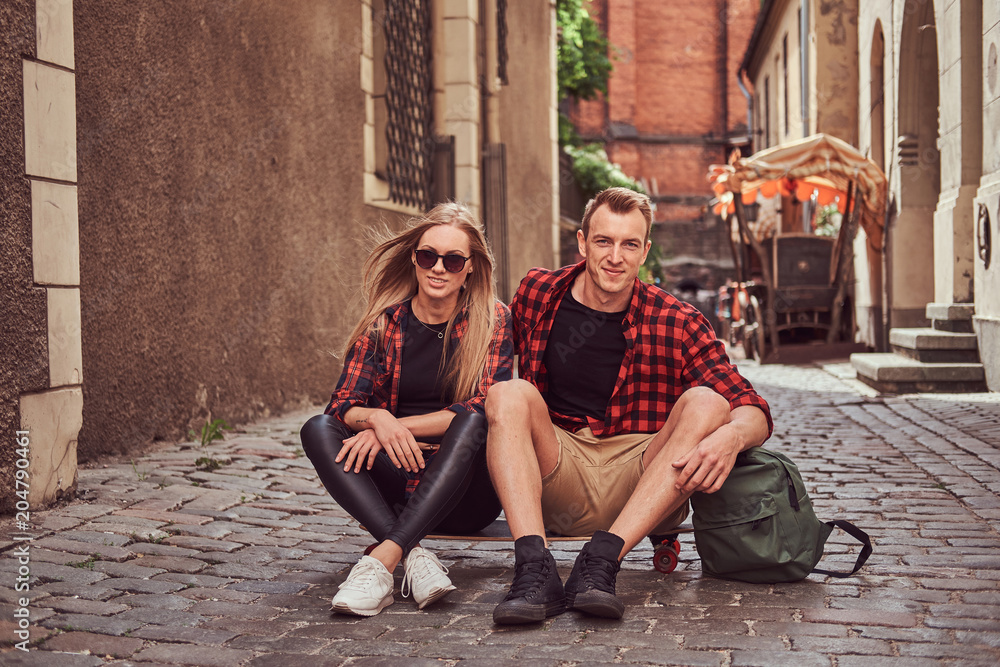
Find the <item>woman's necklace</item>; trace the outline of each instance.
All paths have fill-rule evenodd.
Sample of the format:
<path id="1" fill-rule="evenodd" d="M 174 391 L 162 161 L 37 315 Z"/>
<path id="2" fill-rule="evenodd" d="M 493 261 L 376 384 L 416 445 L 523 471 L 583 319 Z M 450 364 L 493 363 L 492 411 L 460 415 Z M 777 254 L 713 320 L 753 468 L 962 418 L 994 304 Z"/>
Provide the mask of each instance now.
<path id="1" fill-rule="evenodd" d="M 435 329 L 423 322 L 414 314 L 413 318 L 426 329 L 436 334 L 438 339 L 444 339 L 444 332 Z"/>

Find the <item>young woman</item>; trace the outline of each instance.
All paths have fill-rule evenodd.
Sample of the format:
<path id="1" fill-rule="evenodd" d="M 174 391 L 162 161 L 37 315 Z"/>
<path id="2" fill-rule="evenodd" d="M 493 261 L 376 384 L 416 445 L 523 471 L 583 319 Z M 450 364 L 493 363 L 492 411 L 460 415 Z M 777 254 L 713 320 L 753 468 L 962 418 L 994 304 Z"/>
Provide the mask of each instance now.
<path id="1" fill-rule="evenodd" d="M 379 543 L 355 565 L 332 602 L 334 612 L 373 616 L 393 602 L 393 569 L 403 561 L 403 596 L 410 590 L 421 609 L 454 590 L 446 570 L 433 554 L 417 544 L 430 531 L 460 534 L 481 529 L 495 520 L 501 510 L 485 464 L 486 421 L 482 413 L 486 392 L 493 383 L 512 378 L 512 347 L 510 311 L 495 298 L 492 255 L 485 241 L 481 225 L 464 205 L 446 202 L 410 222 L 404 231 L 381 242 L 365 263 L 364 282 L 367 309 L 348 340 L 342 375 L 325 413 L 309 420 L 300 431 L 303 447 L 330 495 L 371 533 Z"/>

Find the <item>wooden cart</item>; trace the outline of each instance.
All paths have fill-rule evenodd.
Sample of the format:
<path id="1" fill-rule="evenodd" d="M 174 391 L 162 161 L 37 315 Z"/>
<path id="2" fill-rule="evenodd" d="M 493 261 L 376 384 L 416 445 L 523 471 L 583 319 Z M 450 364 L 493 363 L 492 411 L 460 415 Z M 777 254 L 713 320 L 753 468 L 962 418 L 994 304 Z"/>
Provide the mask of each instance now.
<path id="1" fill-rule="evenodd" d="M 720 200 L 715 209 L 732 223 L 731 247 L 737 278 L 728 288 L 729 341 L 742 344 L 747 357 L 763 362 L 792 362 L 812 357 L 843 355 L 863 347 L 854 344 L 854 309 L 849 296 L 852 283 L 854 240 L 861 225 L 873 247 L 881 248 L 886 180 L 877 166 L 843 141 L 824 135 L 815 135 L 799 142 L 761 152 L 748 158 L 735 158 L 727 165 L 713 165 L 710 176 Z M 789 201 L 835 203 L 842 214 L 842 222 L 835 238 L 807 232 L 782 233 L 780 225 L 770 233 L 752 227 L 747 208 L 762 197 L 774 197 L 780 194 Z"/>

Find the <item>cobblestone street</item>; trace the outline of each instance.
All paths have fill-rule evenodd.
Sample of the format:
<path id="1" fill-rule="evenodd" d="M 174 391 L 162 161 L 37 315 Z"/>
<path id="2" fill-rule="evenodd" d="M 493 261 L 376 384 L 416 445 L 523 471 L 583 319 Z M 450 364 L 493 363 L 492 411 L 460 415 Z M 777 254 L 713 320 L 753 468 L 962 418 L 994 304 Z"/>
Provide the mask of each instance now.
<path id="1" fill-rule="evenodd" d="M 627 606 L 623 621 L 613 622 L 567 613 L 533 627 L 494 627 L 490 612 L 506 591 L 514 566 L 510 542 L 424 541 L 445 561 L 459 590 L 423 612 L 397 592 L 395 604 L 371 619 L 330 615 L 329 600 L 370 539 L 324 492 L 298 442 L 298 430 L 311 411 L 250 424 L 205 449 L 190 443 L 167 446 L 135 460 L 80 469 L 78 497 L 67 505 L 31 514 L 33 541 L 12 542 L 12 520 L 4 521 L 0 560 L 4 583 L 0 593 L 0 663 L 7 665 L 84 666 L 104 664 L 148 664 L 280 666 L 482 664 L 554 665 L 618 664 L 770 666 L 997 665 L 1000 654 L 1000 394 L 878 396 L 853 379 L 849 366 L 744 366 L 740 368 L 772 406 L 776 430 L 766 447 L 787 453 L 801 468 L 820 519 L 849 519 L 873 537 L 875 552 L 857 577 L 836 579 L 814 575 L 796 584 L 754 585 L 702 577 L 691 534 L 682 535 L 681 566 L 669 576 L 654 572 L 648 542 L 628 556 L 617 587 Z M 30 544 L 30 653 L 15 650 L 18 557 L 14 550 Z M 827 544 L 825 567 L 850 570 L 859 545 L 838 530 Z M 580 544 L 556 541 L 553 550 L 565 579 Z M 203 456 L 224 463 L 214 471 L 199 470 L 194 462 Z"/>

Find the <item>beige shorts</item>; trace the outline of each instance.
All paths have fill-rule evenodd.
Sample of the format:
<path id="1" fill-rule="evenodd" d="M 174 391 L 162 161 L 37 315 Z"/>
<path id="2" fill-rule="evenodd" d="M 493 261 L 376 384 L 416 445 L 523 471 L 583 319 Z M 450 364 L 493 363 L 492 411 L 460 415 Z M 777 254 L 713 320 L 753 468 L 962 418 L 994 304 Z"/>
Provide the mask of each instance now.
<path id="1" fill-rule="evenodd" d="M 567 536 L 590 536 L 597 530 L 607 530 L 614 522 L 629 499 L 644 471 L 642 456 L 655 434 L 624 434 L 600 438 L 594 435 L 589 427 L 574 433 L 554 426 L 560 450 L 556 468 L 542 479 L 542 505 L 543 519 L 548 530 Z M 686 500 L 675 512 L 654 529 L 653 534 L 664 534 L 682 523 L 688 515 L 688 504 Z"/>

